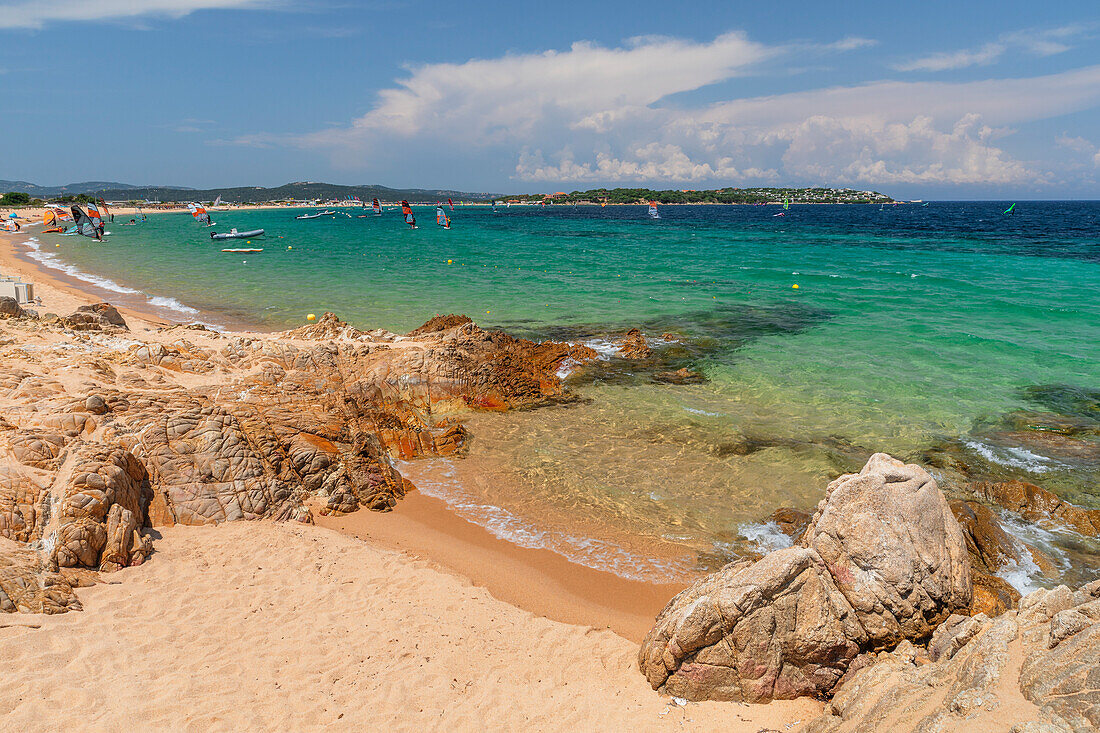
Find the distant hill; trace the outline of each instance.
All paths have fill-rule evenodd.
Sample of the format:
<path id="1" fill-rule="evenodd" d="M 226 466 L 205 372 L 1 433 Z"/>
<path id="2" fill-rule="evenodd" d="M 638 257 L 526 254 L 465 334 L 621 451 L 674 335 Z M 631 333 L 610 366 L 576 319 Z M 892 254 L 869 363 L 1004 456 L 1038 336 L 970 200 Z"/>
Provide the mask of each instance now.
<path id="1" fill-rule="evenodd" d="M 206 189 L 202 190 L 175 186 L 135 186 L 127 184 L 91 182 L 58 187 L 42 187 L 22 181 L 0 181 L 0 191 L 22 191 L 39 198 L 48 198 L 85 193 L 111 201 L 134 200 L 154 200 L 165 202 L 213 201 L 219 196 L 227 203 L 253 202 L 258 203 L 286 200 L 342 200 L 356 196 L 367 201 L 376 197 L 388 201 L 406 199 L 412 202 L 433 203 L 450 198 L 468 201 L 488 201 L 498 194 L 485 192 L 475 193 L 442 189 L 397 189 L 376 185 L 349 186 L 315 182 L 296 182 L 273 188 L 255 187 L 239 187 Z"/>
<path id="2" fill-rule="evenodd" d="M 0 180 L 0 192 L 25 192 L 33 197 L 42 198 L 48 198 L 60 196 L 99 193 L 105 191 L 114 191 L 142 189 L 146 187 L 115 182 L 95 181 L 76 183 L 60 186 L 40 186 L 24 181 L 14 181 Z M 177 190 L 188 190 L 183 187 L 173 187 Z"/>

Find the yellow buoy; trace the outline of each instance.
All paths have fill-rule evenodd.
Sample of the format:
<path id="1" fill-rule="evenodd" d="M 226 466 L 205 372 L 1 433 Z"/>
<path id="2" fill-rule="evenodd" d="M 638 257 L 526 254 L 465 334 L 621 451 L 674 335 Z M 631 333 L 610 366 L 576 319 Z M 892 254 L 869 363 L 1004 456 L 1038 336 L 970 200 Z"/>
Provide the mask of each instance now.
<path id="1" fill-rule="evenodd" d="M 447 262 L 448 265 L 452 264 L 452 260 L 450 259 L 448 259 Z"/>
<path id="2" fill-rule="evenodd" d="M 316 318 L 315 314 L 311 313 L 307 315 L 307 320 L 312 322 L 316 320 Z"/>
<path id="3" fill-rule="evenodd" d="M 792 287 L 794 289 L 798 289 L 799 287 L 799 285 L 797 284 L 793 284 Z"/>

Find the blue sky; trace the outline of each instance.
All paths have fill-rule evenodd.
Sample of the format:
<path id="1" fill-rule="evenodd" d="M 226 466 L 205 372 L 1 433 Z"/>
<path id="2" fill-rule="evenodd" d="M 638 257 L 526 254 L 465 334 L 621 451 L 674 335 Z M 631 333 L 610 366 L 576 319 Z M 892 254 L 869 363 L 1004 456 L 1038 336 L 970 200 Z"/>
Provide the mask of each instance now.
<path id="1" fill-rule="evenodd" d="M 1100 4 L 1094 0 L 1059 2 L 663 2 L 460 2 L 225 0 L 0 0 L 0 179 L 23 179 L 48 186 L 87 179 L 191 186 L 272 185 L 301 180 L 496 191 L 539 191 L 640 184 L 685 188 L 762 185 L 841 185 L 925 198 L 1100 198 Z"/>

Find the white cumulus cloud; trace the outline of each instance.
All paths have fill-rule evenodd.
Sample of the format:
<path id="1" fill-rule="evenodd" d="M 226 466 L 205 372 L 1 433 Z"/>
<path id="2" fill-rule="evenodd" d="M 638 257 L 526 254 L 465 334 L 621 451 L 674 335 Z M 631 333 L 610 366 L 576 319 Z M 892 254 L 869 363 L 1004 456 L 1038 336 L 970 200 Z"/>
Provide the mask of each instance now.
<path id="1" fill-rule="evenodd" d="M 615 48 L 577 42 L 565 50 L 417 66 L 392 87 L 381 92 L 372 109 L 349 124 L 295 136 L 254 135 L 236 141 L 243 144 L 287 144 L 328 153 L 338 167 L 359 168 L 401 151 L 406 156 L 431 149 L 441 165 L 460 160 L 494 160 L 516 180 L 552 183 L 766 182 L 1003 184 L 1045 181 L 1048 173 L 1014 157 L 1004 145 L 1019 125 L 1100 106 L 1100 65 L 1042 76 L 952 83 L 885 81 L 765 96 L 737 96 L 736 81 L 807 51 L 807 45 L 770 46 L 755 42 L 741 33 L 726 33 L 706 42 L 660 37 L 635 38 Z M 691 104 L 689 91 L 726 81 L 726 101 Z M 814 46 L 812 53 L 840 53 L 870 44 L 859 38 Z"/>

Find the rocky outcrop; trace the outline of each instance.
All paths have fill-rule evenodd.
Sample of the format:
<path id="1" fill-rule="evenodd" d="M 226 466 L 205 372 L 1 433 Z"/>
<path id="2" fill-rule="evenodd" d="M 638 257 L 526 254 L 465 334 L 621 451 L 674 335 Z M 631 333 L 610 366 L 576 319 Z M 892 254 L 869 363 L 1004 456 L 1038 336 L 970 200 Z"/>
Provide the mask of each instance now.
<path id="1" fill-rule="evenodd" d="M 942 493 L 924 469 L 876 453 L 858 474 L 845 475 L 832 482 L 802 536 L 800 546 L 771 553 L 755 563 L 736 562 L 675 596 L 660 614 L 640 649 L 639 664 L 652 687 L 690 699 L 723 699 L 749 702 L 830 693 L 859 654 L 893 647 L 904 641 L 924 640 L 953 612 L 966 609 L 971 601 L 970 567 L 963 536 Z"/>
<path id="2" fill-rule="evenodd" d="M 437 314 L 421 326 L 408 333 L 407 336 L 413 338 L 427 334 L 443 331 L 472 322 L 471 318 L 465 315 L 458 315 L 454 314 L 444 315 Z"/>
<path id="3" fill-rule="evenodd" d="M 27 316 L 24 310 L 15 299 L 9 296 L 0 296 L 0 318 L 21 318 Z"/>
<path id="4" fill-rule="evenodd" d="M 638 328 L 633 328 L 628 331 L 623 339 L 618 345 L 618 355 L 626 359 L 639 360 L 648 358 L 652 353 L 652 349 L 648 344 L 643 333 Z"/>
<path id="5" fill-rule="evenodd" d="M 50 614 L 83 609 L 73 590 L 74 585 L 61 573 L 44 566 L 42 556 L 28 546 L 0 537 L 0 613 L 43 613 Z"/>
<path id="6" fill-rule="evenodd" d="M 1001 482 L 976 482 L 972 488 L 977 495 L 999 506 L 1016 513 L 1033 522 L 1064 526 L 1087 536 L 1100 536 L 1100 509 L 1088 509 L 1065 502 L 1052 492 L 1030 483 L 1014 480 Z"/>
<path id="7" fill-rule="evenodd" d="M 344 513 L 364 508 L 388 511 L 412 488 L 394 466 L 394 460 L 463 453 L 468 439 L 466 428 L 451 413 L 471 406 L 493 409 L 526 408 L 571 397 L 555 374 L 564 359 L 585 360 L 597 356 L 589 348 L 549 342 L 539 344 L 480 329 L 466 318 L 439 319 L 416 340 L 389 335 L 380 342 L 327 314 L 317 324 L 267 337 L 224 335 L 210 331 L 163 329 L 164 338 L 119 337 L 124 323 L 113 308 L 100 304 L 59 322 L 19 321 L 28 336 L 47 333 L 55 346 L 20 352 L 16 360 L 0 361 L 0 537 L 22 544 L 37 560 L 3 576 L 10 607 L 64 610 L 75 605 L 59 600 L 51 606 L 45 588 L 63 589 L 64 573 L 114 570 L 143 563 L 152 551 L 148 528 L 179 523 L 197 525 L 258 518 L 312 522 L 313 512 Z M 9 589 L 30 588 L 28 577 L 38 578 L 36 592 Z"/>
<path id="8" fill-rule="evenodd" d="M 73 314 L 59 319 L 65 326 L 73 330 L 79 331 L 100 330 L 114 328 L 129 330 L 127 324 L 116 308 L 106 303 L 99 303 L 94 305 L 80 306 Z"/>
<path id="9" fill-rule="evenodd" d="M 874 730 L 958 731 L 1008 729 L 1015 731 L 1080 732 L 1096 730 L 1100 723 L 1100 581 L 1074 591 L 1064 586 L 1035 592 L 1021 599 L 1019 611 L 1010 611 L 998 617 L 952 615 L 936 630 L 926 649 L 910 646 L 874 655 L 844 682 L 819 718 L 809 722 L 804 730 L 814 733 Z"/>

